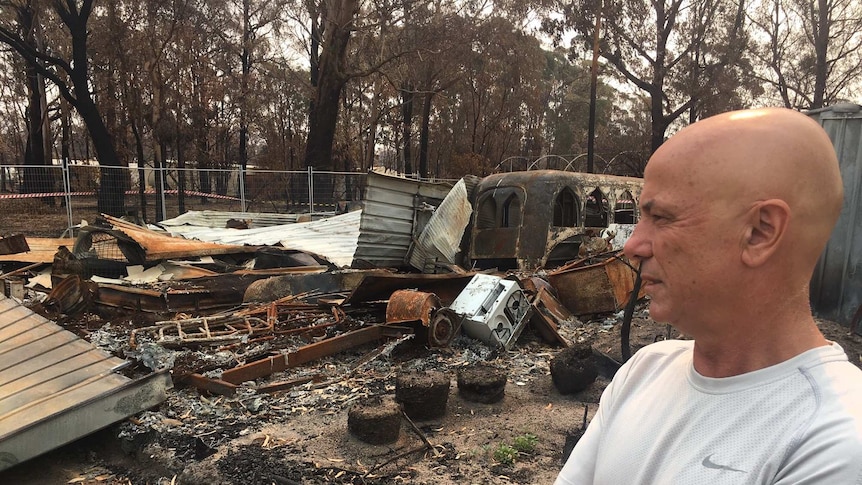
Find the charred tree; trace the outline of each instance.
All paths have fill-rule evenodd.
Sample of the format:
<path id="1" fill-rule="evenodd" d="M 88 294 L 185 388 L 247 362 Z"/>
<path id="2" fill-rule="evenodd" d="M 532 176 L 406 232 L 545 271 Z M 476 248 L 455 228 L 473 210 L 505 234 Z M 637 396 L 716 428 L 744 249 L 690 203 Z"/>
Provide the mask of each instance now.
<path id="1" fill-rule="evenodd" d="M 428 156 L 428 150 L 430 131 L 430 116 L 432 100 L 434 93 L 430 92 L 424 94 L 422 107 L 420 133 L 419 146 L 419 173 L 420 177 L 429 177 Z"/>
<path id="2" fill-rule="evenodd" d="M 309 123 L 304 160 L 305 166 L 329 171 L 332 167 L 332 154 L 342 90 L 349 77 L 346 71 L 347 48 L 352 32 L 352 25 L 359 8 L 359 0 L 326 0 L 324 4 L 321 18 L 323 34 L 322 39 L 324 48 L 316 61 L 318 78 L 309 115 Z M 316 63 L 313 59 L 312 66 Z"/>
<path id="3" fill-rule="evenodd" d="M 110 133 L 92 96 L 89 73 L 88 44 L 88 22 L 93 6 L 93 0 L 83 0 L 79 9 L 75 2 L 69 1 L 53 0 L 51 6 L 69 32 L 71 45 L 71 61 L 49 55 L 27 43 L 20 35 L 4 26 L 0 26 L 0 42 L 8 45 L 18 53 L 27 64 L 56 85 L 60 93 L 76 110 L 86 126 L 100 165 L 100 185 L 98 193 L 98 210 L 111 215 L 120 216 L 125 215 L 123 191 L 124 174 Z M 63 78 L 60 72 L 66 73 L 68 84 Z"/>
<path id="4" fill-rule="evenodd" d="M 53 191 L 53 174 L 47 166 L 51 165 L 51 160 L 45 148 L 49 125 L 47 121 L 47 99 L 44 87 L 44 80 L 39 74 L 35 65 L 25 63 L 25 74 L 28 97 L 28 102 L 26 110 L 27 130 L 28 135 L 25 146 L 24 159 L 25 167 L 22 188 L 23 193 L 45 193 Z M 37 15 L 30 3 L 14 7 L 23 40 L 29 47 L 35 51 L 39 50 L 37 36 L 38 28 Z M 53 197 L 43 197 L 44 202 L 53 204 Z"/>
<path id="5" fill-rule="evenodd" d="M 402 163 L 404 173 L 409 176 L 414 172 L 412 164 L 412 153 L 411 149 L 412 143 L 412 128 L 414 92 L 413 87 L 410 83 L 404 82 L 400 88 L 402 101 L 401 109 L 402 117 L 402 134 L 403 138 Z"/>

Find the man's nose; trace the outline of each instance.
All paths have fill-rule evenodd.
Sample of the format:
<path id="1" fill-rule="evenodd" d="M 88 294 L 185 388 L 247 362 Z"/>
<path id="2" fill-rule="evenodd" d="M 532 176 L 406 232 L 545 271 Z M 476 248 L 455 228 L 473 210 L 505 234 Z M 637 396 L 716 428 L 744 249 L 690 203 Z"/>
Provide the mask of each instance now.
<path id="1" fill-rule="evenodd" d="M 646 230 L 642 223 L 638 223 L 635 228 L 632 234 L 626 242 L 623 249 L 626 257 L 633 261 L 645 259 L 652 256 L 651 248 L 651 244 L 646 236 Z"/>

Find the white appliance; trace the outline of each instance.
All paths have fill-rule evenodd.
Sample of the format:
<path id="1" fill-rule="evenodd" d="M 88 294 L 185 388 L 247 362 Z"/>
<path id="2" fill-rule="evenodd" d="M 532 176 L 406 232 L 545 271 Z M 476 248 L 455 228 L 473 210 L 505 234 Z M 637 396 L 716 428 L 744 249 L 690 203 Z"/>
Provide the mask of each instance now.
<path id="1" fill-rule="evenodd" d="M 487 274 L 476 274 L 449 307 L 453 311 L 462 316 L 462 327 L 469 336 L 483 341 L 489 345 L 511 349 L 531 315 L 531 305 L 518 281 Z"/>

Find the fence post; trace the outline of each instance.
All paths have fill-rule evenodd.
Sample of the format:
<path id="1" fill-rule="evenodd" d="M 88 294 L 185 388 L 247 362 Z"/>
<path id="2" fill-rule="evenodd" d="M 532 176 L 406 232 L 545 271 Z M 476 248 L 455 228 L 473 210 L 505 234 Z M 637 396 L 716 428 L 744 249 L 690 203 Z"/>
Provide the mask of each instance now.
<path id="1" fill-rule="evenodd" d="M 309 165 L 308 170 L 308 176 L 309 198 L 309 214 L 313 214 L 314 210 L 314 188 L 313 171 L 313 167 Z"/>
<path id="2" fill-rule="evenodd" d="M 166 198 L 165 194 L 166 186 L 166 162 L 163 162 L 157 167 L 154 166 L 154 172 L 159 178 L 159 192 L 158 194 L 162 217 L 165 220 L 169 219 L 166 210 Z"/>
<path id="3" fill-rule="evenodd" d="M 246 198 L 245 193 L 245 186 L 244 182 L 245 178 L 245 168 L 240 164 L 239 171 L 239 185 L 241 204 L 241 212 L 245 213 L 247 208 Z"/>
<path id="4" fill-rule="evenodd" d="M 73 216 L 71 204 L 72 200 L 71 193 L 71 186 L 68 162 L 67 158 L 62 158 L 61 173 L 63 181 L 63 187 L 68 223 L 67 229 L 70 237 L 74 237 L 73 224 Z"/>

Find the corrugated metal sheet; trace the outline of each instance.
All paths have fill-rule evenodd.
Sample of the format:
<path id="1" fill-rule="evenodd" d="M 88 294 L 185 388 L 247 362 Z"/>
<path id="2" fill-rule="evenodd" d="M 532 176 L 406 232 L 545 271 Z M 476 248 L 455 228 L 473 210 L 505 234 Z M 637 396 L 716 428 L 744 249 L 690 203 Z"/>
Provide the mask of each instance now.
<path id="1" fill-rule="evenodd" d="M 109 215 L 104 215 L 105 219 L 116 229 L 135 241 L 145 252 L 145 259 L 150 262 L 165 259 L 211 255 L 230 254 L 248 252 L 253 252 L 254 248 L 236 244 L 232 245 L 215 243 L 210 241 L 192 241 L 181 238 L 173 237 L 159 231 L 155 231 Z M 79 254 L 93 250 L 101 257 L 108 259 L 118 257 L 116 253 L 121 251 L 113 244 L 95 244 L 92 235 L 93 231 L 85 232 L 84 228 L 75 245 L 73 252 Z M 84 239 L 87 234 L 91 234 L 89 238 Z"/>
<path id="2" fill-rule="evenodd" d="M 429 219 L 434 208 L 439 205 L 453 186 L 447 183 L 432 183 L 374 173 L 368 173 L 364 208 L 360 226 L 360 232 L 355 259 L 366 261 L 380 267 L 404 267 L 408 251 L 415 234 L 419 234 Z"/>
<path id="3" fill-rule="evenodd" d="M 440 261 L 450 263 L 458 263 L 455 258 L 461 249 L 460 245 L 465 229 L 469 223 L 472 212 L 472 206 L 469 200 L 465 182 L 462 178 L 450 191 L 440 205 L 434 212 L 410 253 L 409 261 L 412 267 L 422 270 L 428 262 Z"/>
<path id="4" fill-rule="evenodd" d="M 162 221 L 158 225 L 165 226 L 178 226 L 185 225 L 201 227 L 220 228 L 225 228 L 228 220 L 243 220 L 248 221 L 251 227 L 266 227 L 295 223 L 301 215 L 297 214 L 267 213 L 232 212 L 228 211 L 215 211 L 205 210 L 203 211 L 189 211 L 175 218 Z"/>
<path id="5" fill-rule="evenodd" d="M 844 104 L 808 113 L 820 122 L 832 140 L 837 152 L 844 185 L 844 204 L 837 224 L 815 270 L 811 285 L 812 306 L 819 316 L 837 321 L 846 325 L 850 323 L 853 316 L 862 303 L 862 110 L 858 104 Z"/>
<path id="6" fill-rule="evenodd" d="M 287 248 L 310 252 L 321 256 L 339 266 L 350 266 L 357 247 L 362 211 L 355 211 L 314 221 L 248 229 L 234 229 L 192 226 L 191 225 L 167 226 L 166 228 L 172 235 L 180 235 L 187 238 L 232 245 L 248 245 L 255 246 L 280 244 Z"/>
<path id="7" fill-rule="evenodd" d="M 4 469 L 77 439 L 164 401 L 171 382 L 168 372 L 153 374 L 140 380 L 131 380 L 115 372 L 127 362 L 105 353 L 13 300 L 0 295 L 0 414 L 0 470 Z"/>

